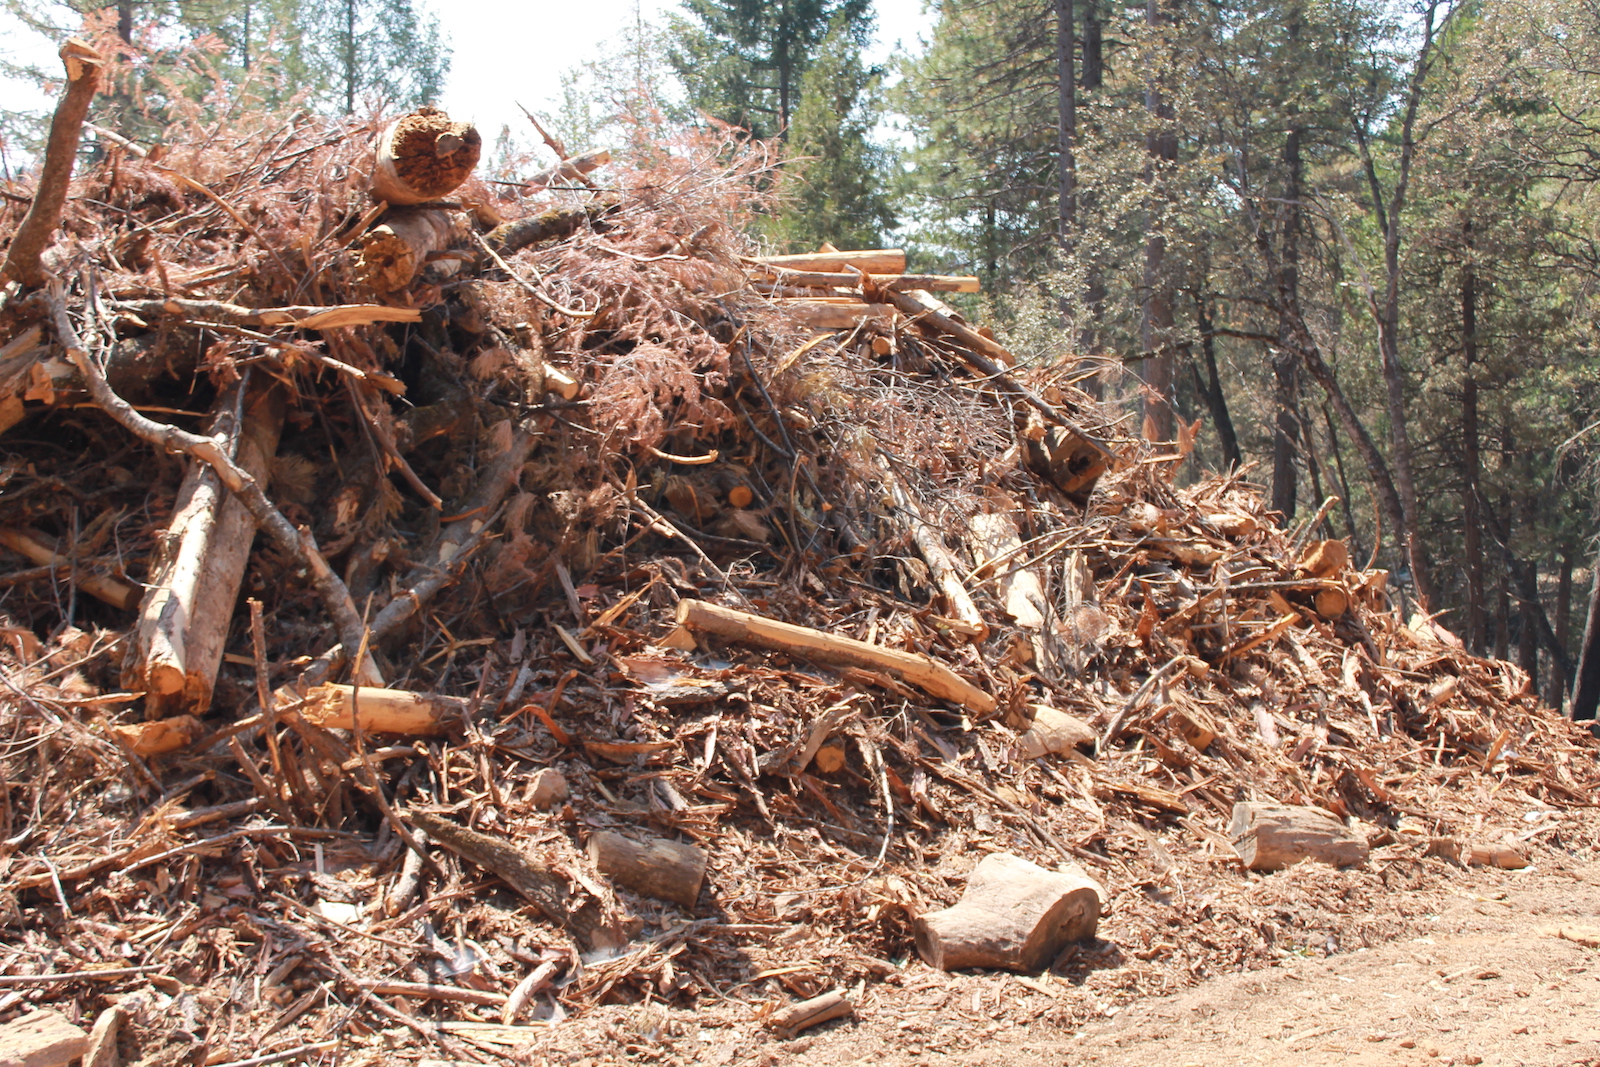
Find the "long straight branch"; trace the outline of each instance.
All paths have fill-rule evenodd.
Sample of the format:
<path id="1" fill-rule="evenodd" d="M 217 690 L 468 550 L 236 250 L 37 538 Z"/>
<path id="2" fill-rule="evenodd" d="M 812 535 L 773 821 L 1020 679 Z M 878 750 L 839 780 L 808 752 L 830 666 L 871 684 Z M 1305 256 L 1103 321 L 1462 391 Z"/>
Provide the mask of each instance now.
<path id="1" fill-rule="evenodd" d="M 218 440 L 151 420 L 134 409 L 111 389 L 102 370 L 86 351 L 70 319 L 59 280 L 48 289 L 46 297 L 58 338 L 72 363 L 78 367 L 96 404 L 127 430 L 157 446 L 189 456 L 210 466 L 225 486 L 240 500 L 259 526 L 283 550 L 308 570 L 345 647 L 361 647 L 364 625 L 346 587 L 321 555 L 309 530 L 297 530 L 271 503 L 254 477 L 233 462 Z M 362 684 L 381 686 L 383 682 L 374 662 L 368 657 L 362 662 Z"/>

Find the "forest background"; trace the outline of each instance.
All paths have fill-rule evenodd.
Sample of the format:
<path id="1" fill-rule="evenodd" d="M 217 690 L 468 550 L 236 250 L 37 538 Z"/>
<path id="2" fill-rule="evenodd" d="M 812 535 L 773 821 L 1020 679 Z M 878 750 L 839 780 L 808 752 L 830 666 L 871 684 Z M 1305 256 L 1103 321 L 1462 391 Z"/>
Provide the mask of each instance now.
<path id="1" fill-rule="evenodd" d="M 1600 585 L 1593 584 L 1600 376 L 1594 297 L 1600 266 L 1600 0 L 931 0 L 912 21 L 905 0 L 884 0 L 896 23 L 880 26 L 874 0 L 659 0 L 626 18 L 595 56 L 565 70 L 557 100 L 538 101 L 550 131 L 572 154 L 595 146 L 645 158 L 694 126 L 729 125 L 775 146 L 775 208 L 763 214 L 755 236 L 778 251 L 901 244 L 916 268 L 983 277 L 982 312 L 1026 360 L 1063 367 L 1127 417 L 1129 432 L 1195 449 L 1183 475 L 1246 467 L 1287 523 L 1310 518 L 1392 571 L 1404 608 L 1434 613 L 1474 653 L 1517 659 L 1552 705 L 1592 719 L 1600 692 Z M 178 120 L 297 109 L 362 118 L 449 98 L 451 37 L 499 32 L 449 5 L 437 15 L 409 0 L 121 0 L 112 7 L 2 0 L 8 38 L 28 28 L 44 43 L 78 31 L 115 47 L 115 69 L 91 121 L 122 136 L 157 145 Z M 48 116 L 0 99 L 0 157 L 7 185 L 24 178 Z M 496 119 L 487 176 L 512 184 L 547 151 L 528 125 Z M 46 87 L 59 72 L 32 67 L 7 48 L 0 75 Z M 527 39 L 530 65 L 572 50 Z M 505 72 L 503 100 L 517 100 L 518 72 Z"/>

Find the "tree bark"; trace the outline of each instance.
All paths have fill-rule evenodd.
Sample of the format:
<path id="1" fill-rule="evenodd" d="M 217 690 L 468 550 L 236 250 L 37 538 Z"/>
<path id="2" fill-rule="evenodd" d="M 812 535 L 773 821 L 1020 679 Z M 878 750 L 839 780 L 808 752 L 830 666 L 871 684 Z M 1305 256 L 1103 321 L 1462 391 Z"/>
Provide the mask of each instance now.
<path id="1" fill-rule="evenodd" d="M 1206 400 L 1222 450 L 1225 468 L 1232 470 L 1243 465 L 1242 455 L 1221 381 L 1216 355 L 1213 328 L 1202 294 L 1195 294 L 1197 323 L 1200 334 L 1202 356 L 1206 371 L 1203 381 L 1198 369 L 1190 362 L 1197 390 Z"/>
<path id="2" fill-rule="evenodd" d="M 1464 222 L 1464 243 L 1466 260 L 1461 281 L 1461 310 L 1464 375 L 1462 398 L 1462 493 L 1464 569 L 1466 582 L 1466 602 L 1465 635 L 1467 647 L 1475 655 L 1482 655 L 1485 647 L 1485 612 L 1482 537 L 1480 509 L 1480 475 L 1481 471 L 1478 390 L 1475 366 L 1478 354 L 1477 325 L 1477 283 L 1472 257 L 1474 248 L 1471 221 Z"/>
<path id="3" fill-rule="evenodd" d="M 1568 650 L 1570 643 L 1570 626 L 1572 583 L 1574 563 L 1570 549 L 1564 546 L 1560 552 L 1554 637 L 1556 643 L 1562 650 Z M 1571 680 L 1570 665 L 1558 656 L 1552 655 L 1550 681 L 1546 691 L 1546 703 L 1559 711 L 1563 706 Z"/>
<path id="4" fill-rule="evenodd" d="M 1177 137 L 1172 125 L 1175 113 L 1166 93 L 1162 71 L 1149 74 L 1145 101 L 1151 127 L 1146 136 L 1148 225 L 1143 276 L 1144 295 L 1141 326 L 1141 344 L 1145 352 L 1163 351 L 1171 343 L 1173 330 L 1172 288 L 1166 274 L 1167 240 L 1164 231 L 1165 221 L 1159 218 L 1165 196 L 1161 188 L 1166 179 L 1165 167 L 1177 160 Z M 1175 439 L 1174 400 L 1174 356 L 1169 353 L 1152 356 L 1144 363 L 1144 427 L 1147 440 L 1168 441 Z M 1147 0 L 1146 17 L 1148 26 L 1155 31 L 1169 23 L 1159 0 Z"/>
<path id="5" fill-rule="evenodd" d="M 1283 152 L 1286 185 L 1276 214 L 1280 248 L 1278 276 L 1278 342 L 1271 358 L 1274 384 L 1273 395 L 1275 413 L 1271 507 L 1282 515 L 1286 524 L 1295 516 L 1297 501 L 1297 461 L 1303 435 L 1299 415 L 1300 395 L 1298 357 L 1294 346 L 1295 328 L 1294 317 L 1299 307 L 1299 237 L 1301 226 L 1301 130 L 1293 127 L 1286 136 Z M 1297 29 L 1291 26 L 1291 38 Z"/>
<path id="6" fill-rule="evenodd" d="M 1593 562 L 1593 576 L 1581 655 L 1576 675 L 1576 683 L 1571 705 L 1571 715 L 1574 720 L 1594 720 L 1600 700 L 1600 553 Z"/>

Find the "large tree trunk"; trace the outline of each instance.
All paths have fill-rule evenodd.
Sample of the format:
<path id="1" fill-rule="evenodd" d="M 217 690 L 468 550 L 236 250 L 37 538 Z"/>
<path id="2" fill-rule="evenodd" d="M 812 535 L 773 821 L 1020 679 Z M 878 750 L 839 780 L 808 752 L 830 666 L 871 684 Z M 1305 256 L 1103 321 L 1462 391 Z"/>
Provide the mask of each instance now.
<path id="1" fill-rule="evenodd" d="M 1197 319 L 1201 340 L 1201 348 L 1206 374 L 1202 381 L 1198 368 L 1191 364 L 1197 390 L 1207 402 L 1223 453 L 1225 469 L 1232 470 L 1242 466 L 1242 456 L 1220 379 L 1212 323 L 1206 309 L 1203 296 L 1197 294 L 1195 298 Z"/>
<path id="2" fill-rule="evenodd" d="M 1165 265 L 1167 241 L 1159 215 L 1163 213 L 1165 168 L 1177 158 L 1177 134 L 1172 127 L 1174 112 L 1163 85 L 1164 73 L 1155 72 L 1146 86 L 1146 104 L 1151 127 L 1146 136 L 1149 216 L 1143 279 L 1144 291 L 1140 344 L 1145 352 L 1163 352 L 1144 360 L 1144 414 L 1146 438 L 1169 442 L 1175 435 L 1173 403 L 1174 357 L 1168 349 L 1172 341 L 1173 327 L 1172 291 Z M 1151 28 L 1164 26 L 1170 21 L 1161 8 L 1161 0 L 1147 0 L 1146 19 Z"/>
<path id="3" fill-rule="evenodd" d="M 1295 516 L 1297 501 L 1297 459 L 1301 446 L 1302 430 L 1298 416 L 1299 402 L 1298 360 L 1294 344 L 1294 315 L 1298 307 L 1300 206 L 1302 161 L 1300 148 L 1302 132 L 1296 127 L 1287 133 L 1283 151 L 1286 184 L 1277 215 L 1281 252 L 1277 283 L 1279 291 L 1278 342 L 1271 359 L 1274 381 L 1275 416 L 1271 507 L 1282 514 L 1286 523 Z"/>
<path id="4" fill-rule="evenodd" d="M 1571 706 L 1571 717 L 1576 720 L 1594 720 L 1600 700 L 1600 554 L 1593 563 L 1593 578 L 1582 649 Z"/>
<path id="5" fill-rule="evenodd" d="M 1572 583 L 1574 564 L 1571 551 L 1564 546 L 1560 553 L 1554 633 L 1555 642 L 1564 652 L 1569 648 Z M 1563 706 L 1571 677 L 1569 666 L 1560 655 L 1551 654 L 1550 680 L 1546 689 L 1546 703 L 1559 711 Z"/>
<path id="6" fill-rule="evenodd" d="M 1475 269 L 1472 262 L 1473 242 L 1470 221 L 1465 224 L 1466 261 L 1461 282 L 1461 305 L 1464 375 L 1462 398 L 1462 496 L 1466 592 L 1465 636 L 1467 647 L 1476 655 L 1482 655 L 1485 647 L 1485 617 L 1482 538 L 1479 495 L 1481 466 L 1478 397 L 1475 366 L 1477 359 L 1477 295 Z"/>

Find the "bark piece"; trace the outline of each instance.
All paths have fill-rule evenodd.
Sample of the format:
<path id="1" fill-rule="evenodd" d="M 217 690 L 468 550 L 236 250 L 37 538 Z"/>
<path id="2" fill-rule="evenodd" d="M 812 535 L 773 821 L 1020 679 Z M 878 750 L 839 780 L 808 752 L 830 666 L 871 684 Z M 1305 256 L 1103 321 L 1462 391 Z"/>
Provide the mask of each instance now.
<path id="1" fill-rule="evenodd" d="M 528 799 L 537 808 L 547 810 L 568 799 L 570 792 L 567 780 L 560 772 L 550 768 L 546 768 L 536 773 L 528 788 Z"/>
<path id="2" fill-rule="evenodd" d="M 590 836 L 587 847 L 588 855 L 599 871 L 610 876 L 620 884 L 642 895 L 673 902 L 692 909 L 697 901 L 707 867 L 707 854 L 698 847 L 660 839 L 638 842 L 615 832 L 599 831 Z"/>
<path id="3" fill-rule="evenodd" d="M 620 947 L 627 939 L 618 923 L 605 917 L 599 901 L 590 900 L 573 909 L 566 879 L 521 850 L 494 837 L 462 826 L 436 813 L 413 811 L 405 816 L 406 820 L 429 835 L 434 841 L 500 878 L 533 904 L 550 921 L 570 931 L 586 950 Z"/>
<path id="4" fill-rule="evenodd" d="M 330 683 L 312 687 L 299 713 L 311 724 L 329 729 L 355 729 L 358 714 L 361 729 L 367 732 L 427 736 L 441 734 L 453 723 L 460 723 L 469 708 L 466 699 L 400 690 Z"/>
<path id="5" fill-rule="evenodd" d="M 1096 731 L 1082 720 L 1047 705 L 1034 705 L 1034 718 L 1031 726 L 1018 737 L 1016 743 L 1016 757 L 1023 760 L 1033 759 L 1048 754 L 1059 754 L 1080 746 L 1093 747 L 1097 740 Z"/>
<path id="6" fill-rule="evenodd" d="M 1309 859 L 1340 867 L 1357 865 L 1366 861 L 1369 851 L 1366 842 L 1328 812 L 1311 807 L 1242 802 L 1235 804 L 1229 834 L 1233 847 L 1249 870 L 1275 871 Z"/>
<path id="7" fill-rule="evenodd" d="M 117 1042 L 121 1024 L 126 1014 L 122 1007 L 114 1005 L 103 1010 L 97 1017 L 90 1031 L 83 1057 L 82 1067 L 117 1067 L 119 1059 Z"/>
<path id="8" fill-rule="evenodd" d="M 453 228 L 448 212 L 436 209 L 392 211 L 382 224 L 363 235 L 357 268 L 364 280 L 379 293 L 396 292 L 409 286 L 427 263 L 431 254 L 445 249 L 453 237 Z"/>
<path id="9" fill-rule="evenodd" d="M 843 272 L 853 267 L 870 274 L 904 274 L 907 257 L 902 249 L 872 249 L 868 250 L 851 250 L 765 257 L 755 261 L 760 267 L 815 272 Z"/>
<path id="10" fill-rule="evenodd" d="M 164 715 L 180 711 L 202 714 L 208 709 L 257 526 L 242 501 L 229 492 L 212 466 L 196 461 L 183 481 L 172 520 L 161 538 L 134 634 L 134 656 L 122 682 L 127 689 L 145 691 L 147 714 Z M 250 388 L 241 399 L 239 385 L 224 391 L 218 400 L 207 433 L 234 442 L 236 464 L 259 482 L 267 480 L 284 418 L 285 405 L 282 390 L 268 380 L 264 387 Z"/>
<path id="11" fill-rule="evenodd" d="M 393 205 L 411 205 L 439 199 L 451 193 L 469 177 L 479 158 L 482 138 L 472 124 L 452 121 L 446 113 L 435 108 L 423 107 L 398 119 L 387 128 L 378 143 L 372 186 L 373 197 Z"/>
<path id="12" fill-rule="evenodd" d="M 168 753 L 186 747 L 199 739 L 203 731 L 201 721 L 187 714 L 135 724 L 123 724 L 110 727 L 111 731 L 124 742 L 141 758 Z"/>
<path id="13" fill-rule="evenodd" d="M 994 697 L 966 681 L 945 665 L 925 655 L 883 648 L 863 641 L 832 635 L 807 627 L 775 621 L 754 614 L 686 598 L 679 602 L 676 618 L 680 626 L 771 649 L 815 659 L 888 672 L 937 697 L 956 703 L 982 715 L 993 712 L 997 703 Z"/>
<path id="14" fill-rule="evenodd" d="M 1217 724 L 1208 714 L 1195 707 L 1186 707 L 1173 710 L 1171 721 L 1186 742 L 1198 751 L 1203 752 L 1214 741 L 1218 734 Z"/>
<path id="15" fill-rule="evenodd" d="M 776 1011 L 768 1018 L 767 1025 L 786 1041 L 803 1030 L 853 1013 L 853 1005 L 841 990 L 835 990 Z"/>
<path id="16" fill-rule="evenodd" d="M 88 1041 L 88 1035 L 59 1012 L 40 1009 L 0 1027 L 0 1067 L 63 1067 L 82 1056 Z"/>
<path id="17" fill-rule="evenodd" d="M 26 289 L 44 285 L 48 276 L 42 265 L 42 256 L 53 240 L 66 200 L 83 125 L 99 83 L 104 57 L 80 39 L 70 38 L 58 50 L 67 74 L 67 87 L 52 119 L 43 166 L 30 208 L 14 233 L 0 276 L 16 278 Z"/>
<path id="18" fill-rule="evenodd" d="M 1094 937 L 1105 894 L 1103 888 L 1073 863 L 1057 873 L 1005 852 L 987 855 L 975 868 L 960 902 L 951 908 L 917 917 L 914 926 L 915 943 L 923 959 L 931 966 L 947 971 L 971 968 L 1001 969 L 1037 973 L 1048 967 L 1069 942 Z"/>

